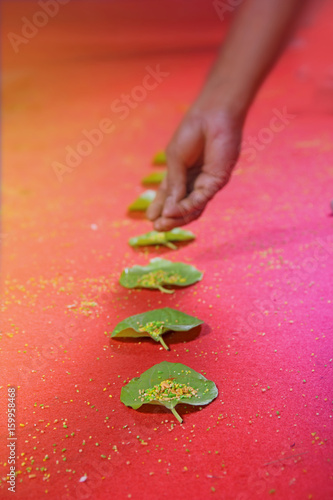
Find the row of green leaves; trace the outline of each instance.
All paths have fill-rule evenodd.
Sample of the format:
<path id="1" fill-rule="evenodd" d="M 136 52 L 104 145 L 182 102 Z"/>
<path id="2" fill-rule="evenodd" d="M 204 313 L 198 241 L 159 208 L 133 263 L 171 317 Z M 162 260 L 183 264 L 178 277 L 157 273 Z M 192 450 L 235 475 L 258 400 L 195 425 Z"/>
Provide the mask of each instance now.
<path id="1" fill-rule="evenodd" d="M 165 361 L 150 368 L 139 377 L 134 378 L 121 390 L 121 401 L 127 406 L 137 409 L 144 404 L 158 404 L 170 409 L 180 423 L 182 419 L 175 409 L 177 404 L 184 403 L 195 406 L 208 404 L 217 397 L 218 391 L 214 382 L 207 379 L 202 375 L 183 364 Z M 134 266 L 123 270 L 120 279 L 120 284 L 127 288 L 142 288 L 157 289 L 165 293 L 173 293 L 171 286 L 181 287 L 190 285 L 202 279 L 203 274 L 193 266 L 179 262 L 175 263 L 161 258 L 153 258 L 147 266 Z M 149 337 L 160 343 L 165 349 L 169 349 L 163 338 L 164 334 L 171 331 L 187 332 L 203 323 L 203 321 L 180 311 L 166 307 L 131 316 L 118 323 L 111 334 L 111 338 L 120 337 Z M 154 245 L 164 245 L 172 249 L 178 248 L 171 242 L 190 241 L 196 238 L 192 232 L 178 228 L 165 232 L 152 231 L 129 239 L 130 246 L 135 247 Z M 145 211 L 153 200 L 156 194 L 154 190 L 147 190 L 129 206 L 129 211 Z M 165 171 L 149 175 L 143 179 L 143 185 L 157 184 L 161 182 L 165 176 Z M 166 164 L 165 152 L 160 152 L 153 158 L 153 164 L 158 165 Z"/>

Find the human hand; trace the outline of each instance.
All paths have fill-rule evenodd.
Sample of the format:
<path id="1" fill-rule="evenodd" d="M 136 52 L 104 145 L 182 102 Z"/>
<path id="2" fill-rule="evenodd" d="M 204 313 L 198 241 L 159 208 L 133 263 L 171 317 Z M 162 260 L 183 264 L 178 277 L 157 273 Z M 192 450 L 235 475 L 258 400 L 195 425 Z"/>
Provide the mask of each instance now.
<path id="1" fill-rule="evenodd" d="M 164 231 L 186 224 L 199 217 L 209 201 L 228 181 L 239 154 L 244 119 L 257 92 L 284 46 L 301 11 L 305 4 L 304 0 L 248 0 L 239 7 L 233 23 L 224 41 L 219 54 L 211 70 L 202 92 L 180 125 L 167 148 L 168 171 L 154 201 L 147 211 L 147 217 L 154 222 L 154 228 L 159 231 Z"/>
<path id="2" fill-rule="evenodd" d="M 162 183 L 155 199 L 147 210 L 147 218 L 154 222 L 154 230 L 165 231 L 187 224 L 200 216 L 208 203 L 218 191 L 226 185 L 239 155 L 243 122 L 240 118 L 236 119 L 222 109 L 220 103 L 210 99 L 202 99 L 191 108 L 179 126 L 166 149 L 167 163 L 168 168 L 166 177 Z"/>

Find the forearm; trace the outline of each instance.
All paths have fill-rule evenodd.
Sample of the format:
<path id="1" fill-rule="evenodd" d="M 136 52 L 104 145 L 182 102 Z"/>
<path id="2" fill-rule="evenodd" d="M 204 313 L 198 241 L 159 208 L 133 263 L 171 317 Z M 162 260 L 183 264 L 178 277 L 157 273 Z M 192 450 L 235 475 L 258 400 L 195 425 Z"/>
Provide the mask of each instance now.
<path id="1" fill-rule="evenodd" d="M 245 0 L 244 4 L 240 6 L 230 30 L 224 42 L 219 55 L 209 75 L 204 88 L 197 101 L 199 107 L 201 101 L 207 99 L 207 95 L 218 92 L 224 109 L 237 117 L 244 118 L 251 103 L 264 78 L 268 73 L 283 48 L 285 43 L 305 0 Z"/>

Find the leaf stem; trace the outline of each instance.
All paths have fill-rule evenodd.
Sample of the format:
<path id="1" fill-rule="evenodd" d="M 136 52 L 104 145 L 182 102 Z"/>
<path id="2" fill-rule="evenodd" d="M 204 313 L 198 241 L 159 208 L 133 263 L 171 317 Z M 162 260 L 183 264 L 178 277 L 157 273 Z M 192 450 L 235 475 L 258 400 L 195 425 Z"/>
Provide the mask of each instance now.
<path id="1" fill-rule="evenodd" d="M 174 290 L 170 290 L 163 287 L 164 286 L 159 285 L 157 288 L 162 292 L 164 293 L 173 294 L 174 292 Z"/>
<path id="2" fill-rule="evenodd" d="M 183 421 L 179 414 L 177 412 L 175 408 L 171 408 L 171 410 L 173 414 L 179 422 L 180 423 L 184 422 Z"/>
<path id="3" fill-rule="evenodd" d="M 169 350 L 169 348 L 164 341 L 164 340 L 161 335 L 159 338 L 159 340 L 163 347 L 167 350 Z"/>
<path id="4" fill-rule="evenodd" d="M 172 243 L 168 241 L 166 243 L 165 241 L 165 246 L 166 246 L 171 249 L 173 250 L 177 250 L 177 246 Z"/>

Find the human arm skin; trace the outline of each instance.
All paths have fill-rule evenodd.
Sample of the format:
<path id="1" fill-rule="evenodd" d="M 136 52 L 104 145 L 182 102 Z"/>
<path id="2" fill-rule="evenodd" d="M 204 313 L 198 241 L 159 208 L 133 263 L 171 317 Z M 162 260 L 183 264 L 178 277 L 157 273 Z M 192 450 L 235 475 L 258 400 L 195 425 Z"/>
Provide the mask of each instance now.
<path id="1" fill-rule="evenodd" d="M 227 184 L 239 154 L 241 142 L 243 125 L 250 106 L 260 86 L 284 47 L 289 34 L 305 2 L 304 0 L 246 0 L 238 9 L 235 18 L 214 65 L 200 94 L 187 113 L 174 134 L 166 149 L 168 170 L 155 199 L 147 211 L 147 217 L 154 222 L 154 228 L 159 231 L 165 231 L 186 224 L 199 217 L 212 197 Z"/>

